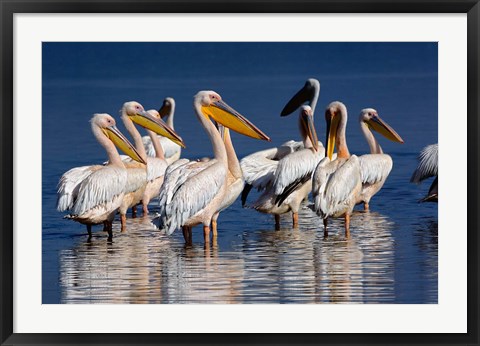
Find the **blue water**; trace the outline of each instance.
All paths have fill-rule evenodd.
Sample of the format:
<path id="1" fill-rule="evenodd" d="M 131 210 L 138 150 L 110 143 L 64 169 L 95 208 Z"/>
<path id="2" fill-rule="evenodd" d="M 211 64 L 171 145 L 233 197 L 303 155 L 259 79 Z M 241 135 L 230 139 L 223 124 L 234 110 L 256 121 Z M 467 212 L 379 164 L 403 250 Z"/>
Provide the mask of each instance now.
<path id="1" fill-rule="evenodd" d="M 419 186 L 408 183 L 416 164 L 416 157 L 423 146 L 438 141 L 437 92 L 437 43 L 43 43 L 42 189 L 43 197 L 42 272 L 42 303 L 326 303 L 438 303 L 438 209 L 435 203 L 416 203 L 427 192 L 430 181 Z M 273 217 L 242 208 L 238 201 L 220 215 L 218 246 L 204 247 L 200 228 L 194 230 L 193 247 L 185 247 L 179 231 L 168 237 L 150 228 L 149 219 L 128 219 L 128 233 L 120 235 L 118 220 L 114 223 L 114 241 L 110 244 L 102 231 L 96 228 L 91 242 L 87 242 L 85 227 L 65 219 L 56 210 L 56 185 L 61 175 L 70 168 L 105 161 L 105 153 L 92 137 L 89 121 L 93 113 L 107 112 L 116 117 L 119 128 L 124 131 L 117 113 L 125 101 L 136 100 L 147 108 L 159 108 L 164 97 L 171 96 L 176 100 L 175 128 L 187 145 L 181 156 L 188 158 L 212 156 L 211 144 L 193 114 L 191 97 L 200 90 L 211 89 L 221 94 L 224 100 L 254 123 L 273 139 L 269 143 L 234 134 L 232 138 L 239 158 L 255 151 L 278 145 L 290 139 L 299 140 L 296 115 L 280 119 L 279 114 L 284 105 L 309 77 L 317 78 L 322 84 L 315 119 L 319 140 L 325 141 L 324 107 L 331 101 L 340 100 L 347 105 L 349 112 L 347 135 L 350 152 L 357 154 L 367 153 L 368 147 L 359 130 L 358 115 L 362 108 L 371 107 L 405 139 L 403 145 L 380 138 L 382 148 L 393 157 L 394 167 L 382 190 L 371 200 L 371 213 L 356 212 L 352 218 L 351 239 L 344 239 L 341 221 L 333 221 L 328 239 L 323 239 L 322 224 L 305 203 L 301 212 L 299 229 L 292 230 L 290 216 L 282 217 L 282 229 L 275 232 Z M 159 211 L 154 201 L 150 210 Z"/>

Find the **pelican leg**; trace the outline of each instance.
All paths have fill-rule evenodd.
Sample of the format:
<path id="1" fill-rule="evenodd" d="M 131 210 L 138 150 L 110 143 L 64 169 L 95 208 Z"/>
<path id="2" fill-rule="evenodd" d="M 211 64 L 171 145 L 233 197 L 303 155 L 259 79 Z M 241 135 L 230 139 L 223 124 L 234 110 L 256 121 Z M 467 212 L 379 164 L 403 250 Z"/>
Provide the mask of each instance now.
<path id="1" fill-rule="evenodd" d="M 184 239 L 186 244 L 188 245 L 192 245 L 192 228 L 188 226 L 182 226 L 182 230 Z"/>
<path id="2" fill-rule="evenodd" d="M 324 230 L 324 237 L 328 237 L 328 230 L 327 226 L 328 224 L 328 220 L 326 217 L 324 220 L 323 218 Z"/>
<path id="3" fill-rule="evenodd" d="M 369 203 L 368 202 L 364 202 L 364 211 L 369 211 Z"/>
<path id="4" fill-rule="evenodd" d="M 348 238 L 350 237 L 350 214 L 346 213 L 345 216 L 345 237 Z"/>
<path id="5" fill-rule="evenodd" d="M 291 213 L 293 214 L 293 228 L 298 228 L 298 213 L 296 212 Z"/>
<path id="6" fill-rule="evenodd" d="M 92 227 L 89 223 L 88 225 L 85 226 L 87 226 L 87 230 L 89 238 L 93 237 L 92 236 Z"/>
<path id="7" fill-rule="evenodd" d="M 213 215 L 211 222 L 211 228 L 212 226 L 213 235 L 212 237 L 215 241 L 217 238 L 217 220 L 219 215 L 218 211 L 217 213 Z"/>
<path id="8" fill-rule="evenodd" d="M 136 218 L 137 216 L 137 206 L 133 206 L 131 210 L 132 214 L 132 218 Z"/>
<path id="9" fill-rule="evenodd" d="M 111 242 L 113 238 L 112 230 L 112 226 L 113 222 L 111 221 L 105 221 L 106 229 L 106 230 L 108 233 L 108 241 L 110 241 Z"/>
<path id="10" fill-rule="evenodd" d="M 204 241 L 205 243 L 209 243 L 210 241 L 210 226 L 208 225 L 204 225 L 203 227 L 204 237 Z"/>
<path id="11" fill-rule="evenodd" d="M 217 222 L 216 220 L 212 220 L 212 227 L 213 235 L 213 239 L 216 239 L 217 237 Z"/>
<path id="12" fill-rule="evenodd" d="M 106 232 L 108 231 L 108 221 L 104 221 L 103 224 L 104 228 L 103 226 L 103 231 Z"/>
<path id="13" fill-rule="evenodd" d="M 275 229 L 278 230 L 280 229 L 280 215 L 276 214 L 274 215 L 275 217 Z"/>
<path id="14" fill-rule="evenodd" d="M 125 232 L 126 230 L 126 216 L 125 214 L 121 214 L 121 232 Z"/>
<path id="15" fill-rule="evenodd" d="M 144 216 L 148 215 L 149 211 L 148 210 L 148 204 L 143 204 L 143 214 Z"/>

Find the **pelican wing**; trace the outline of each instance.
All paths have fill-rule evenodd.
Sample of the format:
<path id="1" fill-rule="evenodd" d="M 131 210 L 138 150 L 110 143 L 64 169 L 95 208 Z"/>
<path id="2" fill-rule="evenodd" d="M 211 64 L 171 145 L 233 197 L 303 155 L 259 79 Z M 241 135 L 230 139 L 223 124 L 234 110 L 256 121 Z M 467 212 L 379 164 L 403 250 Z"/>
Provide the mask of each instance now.
<path id="1" fill-rule="evenodd" d="M 386 180 L 393 166 L 393 162 L 390 156 L 385 154 L 367 154 L 359 157 L 359 161 L 360 165 L 361 173 L 362 184 L 374 184 L 378 182 Z"/>
<path id="2" fill-rule="evenodd" d="M 426 147 L 421 151 L 418 157 L 419 162 L 416 169 L 413 174 L 410 181 L 418 184 L 422 181 L 430 177 L 438 176 L 438 144 L 433 144 Z"/>
<path id="3" fill-rule="evenodd" d="M 298 184 L 298 182 L 304 180 L 307 176 L 307 180 L 310 178 L 322 156 L 314 153 L 310 148 L 298 151 L 294 152 L 280 160 L 275 174 L 274 187 L 274 191 L 275 195 L 281 195 L 291 184 Z"/>
<path id="4" fill-rule="evenodd" d="M 184 160 L 179 160 L 169 166 L 165 175 L 165 179 L 159 197 L 162 210 L 159 219 L 159 229 L 165 229 L 167 234 L 171 234 L 177 228 L 185 224 L 188 219 L 206 207 L 218 193 L 225 180 L 226 172 L 224 165 L 215 165 L 219 162 L 215 159 L 205 162 L 200 162 Z"/>
<path id="5" fill-rule="evenodd" d="M 79 188 L 81 183 L 85 179 L 91 174 L 103 166 L 97 165 L 87 166 L 76 167 L 71 169 L 63 174 L 58 184 L 57 189 L 57 211 L 64 211 L 69 210 L 72 208 L 75 201 L 77 197 Z"/>
<path id="6" fill-rule="evenodd" d="M 313 177 L 312 188 L 312 192 L 314 199 L 315 209 L 318 215 L 324 218 L 334 214 L 340 209 L 344 208 L 348 199 L 350 199 L 355 187 L 361 182 L 361 177 L 359 160 L 357 156 L 353 155 L 347 160 L 338 159 L 331 162 L 327 156 L 321 160 L 316 169 Z"/>
<path id="7" fill-rule="evenodd" d="M 127 173 L 125 169 L 107 166 L 92 173 L 79 185 L 78 196 L 73 206 L 72 211 L 73 215 L 81 215 L 85 212 L 99 205 L 107 203 L 113 200 L 117 196 L 124 193 L 127 180 Z"/>
<path id="8" fill-rule="evenodd" d="M 244 177 L 246 183 L 258 189 L 263 189 L 274 180 L 274 173 L 279 162 L 272 158 L 278 153 L 278 148 L 271 148 L 251 154 L 243 158 L 240 163 Z"/>

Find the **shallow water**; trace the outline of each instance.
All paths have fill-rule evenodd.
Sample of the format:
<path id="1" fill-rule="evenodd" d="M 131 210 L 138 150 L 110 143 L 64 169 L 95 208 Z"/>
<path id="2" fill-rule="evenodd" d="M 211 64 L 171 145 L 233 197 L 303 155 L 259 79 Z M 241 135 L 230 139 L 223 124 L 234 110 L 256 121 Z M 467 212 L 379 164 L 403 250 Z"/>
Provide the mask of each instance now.
<path id="1" fill-rule="evenodd" d="M 195 45 L 166 46 L 162 44 L 137 45 L 134 53 L 125 53 L 120 44 L 102 44 L 102 51 L 94 49 L 99 45 L 79 44 L 44 44 L 43 121 L 43 169 L 42 303 L 438 303 L 438 243 L 437 204 L 416 202 L 428 191 L 429 182 L 418 186 L 408 183 L 416 164 L 416 156 L 423 146 L 437 141 L 436 45 L 428 44 L 355 44 L 307 44 L 307 48 L 315 53 L 316 60 L 306 60 L 302 50 L 287 44 L 269 44 L 238 47 L 226 44 L 227 49 L 218 51 L 205 44 L 203 60 L 213 62 L 207 70 L 199 68 L 200 62 L 184 58 L 192 51 L 198 52 Z M 181 231 L 167 237 L 151 227 L 149 218 L 128 219 L 127 233 L 120 233 L 118 219 L 114 224 L 114 242 L 108 242 L 106 234 L 96 227 L 91 241 L 87 241 L 85 226 L 64 219 L 55 209 L 56 185 L 62 173 L 74 166 L 102 162 L 106 156 L 92 138 L 88 122 L 93 112 L 108 112 L 116 117 L 123 102 L 136 99 L 148 108 L 158 108 L 164 96 L 174 96 L 177 101 L 176 129 L 188 145 L 181 156 L 189 158 L 211 156 L 211 145 L 192 113 L 191 98 L 198 90 L 213 89 L 221 93 L 226 102 L 245 115 L 272 138 L 271 144 L 232 134 L 239 159 L 252 152 L 280 144 L 289 139 L 298 139 L 297 116 L 281 118 L 277 115 L 285 103 L 303 84 L 307 77 L 318 77 L 322 86 L 315 122 L 319 138 L 323 143 L 325 127 L 322 110 L 331 101 L 339 99 L 345 102 L 350 111 L 347 137 L 351 153 L 364 154 L 368 148 L 359 131 L 357 116 L 361 108 L 376 107 L 380 115 L 406 140 L 403 146 L 380 138 L 383 149 L 393 157 L 394 167 L 384 187 L 371 201 L 371 212 L 363 212 L 359 207 L 352 217 L 351 238 L 345 240 L 342 220 L 331 220 L 329 238 L 323 238 L 323 224 L 305 202 L 301 211 L 299 229 L 291 229 L 290 215 L 282 217 L 281 230 L 275 231 L 273 217 L 241 207 L 239 200 L 220 215 L 218 243 L 204 247 L 201 227 L 194 228 L 193 246 L 185 247 Z M 151 55 L 166 48 L 170 55 Z M 158 209 L 155 200 L 150 209 L 153 215 Z M 375 48 L 375 56 L 361 54 Z M 254 201 L 257 192 L 252 192 L 248 201 Z M 170 68 L 157 69 L 159 64 Z"/>

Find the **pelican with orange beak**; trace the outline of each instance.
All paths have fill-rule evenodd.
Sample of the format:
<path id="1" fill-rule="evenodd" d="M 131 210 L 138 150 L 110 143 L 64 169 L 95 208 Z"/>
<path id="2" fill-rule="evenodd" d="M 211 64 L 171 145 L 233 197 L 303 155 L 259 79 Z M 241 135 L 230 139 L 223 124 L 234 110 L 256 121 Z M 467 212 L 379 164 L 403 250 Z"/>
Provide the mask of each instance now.
<path id="1" fill-rule="evenodd" d="M 162 120 L 156 111 L 150 113 L 145 111 L 143 106 L 139 103 L 135 101 L 125 102 L 122 107 L 121 112 L 121 117 L 124 124 L 134 141 L 137 150 L 146 161 L 146 165 L 140 164 L 136 162 L 124 162 L 127 169 L 128 176 L 126 192 L 121 206 L 119 210 L 121 217 L 122 232 L 126 230 L 126 213 L 129 207 L 133 207 L 134 212 L 137 204 L 141 203 L 143 207 L 143 214 L 148 215 L 148 204 L 152 198 L 158 196 L 160 188 L 163 182 L 163 177 L 168 164 L 163 156 L 163 152 L 155 135 L 154 141 L 157 147 L 157 157 L 147 157 L 141 136 L 134 124 L 139 125 L 152 133 L 160 135 L 179 145 L 184 146 L 182 138 Z"/>
<path id="2" fill-rule="evenodd" d="M 393 161 L 390 155 L 384 154 L 382 149 L 373 134 L 371 129 L 379 133 L 389 140 L 400 143 L 404 143 L 403 139 L 398 135 L 396 131 L 383 120 L 379 116 L 376 110 L 372 108 L 367 108 L 362 110 L 359 117 L 360 127 L 369 146 L 370 150 L 370 154 L 361 155 L 359 158 L 362 177 L 362 191 L 357 201 L 357 204 L 364 202 L 364 210 L 368 211 L 370 199 L 382 188 L 393 166 Z"/>
<path id="3" fill-rule="evenodd" d="M 324 236 L 328 235 L 327 223 L 329 217 L 344 217 L 345 221 L 345 236 L 350 237 L 350 216 L 361 192 L 362 187 L 361 172 L 359 158 L 354 155 L 350 155 L 346 141 L 347 110 L 345 105 L 340 102 L 336 101 L 331 103 L 327 106 L 325 114 L 327 126 L 326 151 L 326 157 L 322 159 L 316 168 L 313 176 L 312 191 L 314 199 L 314 208 L 318 215 L 321 216 L 324 222 Z M 337 158 L 332 161 L 333 153 L 336 145 L 337 149 Z"/>
<path id="4" fill-rule="evenodd" d="M 273 174 L 271 182 L 266 189 L 251 206 L 253 208 L 260 212 L 275 215 L 275 225 L 276 229 L 280 229 L 280 215 L 291 211 L 293 228 L 298 228 L 298 213 L 301 203 L 308 195 L 312 188 L 311 178 L 316 166 L 324 154 L 323 146 L 319 151 L 319 145 L 317 136 L 314 125 L 312 107 L 304 105 L 300 107 L 299 123 L 299 127 L 303 140 L 304 148 L 293 152 L 280 160 Z"/>
<path id="5" fill-rule="evenodd" d="M 225 145 L 219 132 L 211 120 L 214 120 L 220 124 L 241 134 L 257 139 L 270 140 L 267 136 L 247 119 L 223 101 L 220 95 L 213 91 L 200 91 L 194 97 L 193 105 L 196 116 L 205 130 L 212 144 L 214 154 L 214 158 L 208 161 L 190 161 L 186 159 L 181 159 L 170 165 L 167 169 L 159 198 L 161 213 L 153 222 L 161 229 L 170 235 L 176 229 L 182 227 L 185 239 L 188 241 L 192 228 L 199 224 L 203 224 L 204 243 L 210 243 L 210 225 L 213 217 L 221 208 L 227 192 L 228 157 Z"/>
<path id="6" fill-rule="evenodd" d="M 91 120 L 91 126 L 94 136 L 107 153 L 108 165 L 85 166 L 72 169 L 67 172 L 61 177 L 58 187 L 58 196 L 57 207 L 58 211 L 71 210 L 71 214 L 65 217 L 86 225 L 89 236 L 91 236 L 91 226 L 103 223 L 111 240 L 112 236 L 112 222 L 116 213 L 122 202 L 127 181 L 127 171 L 115 147 L 116 146 L 138 163 L 146 164 L 146 162 L 133 146 L 117 128 L 114 118 L 107 114 L 95 114 Z"/>

